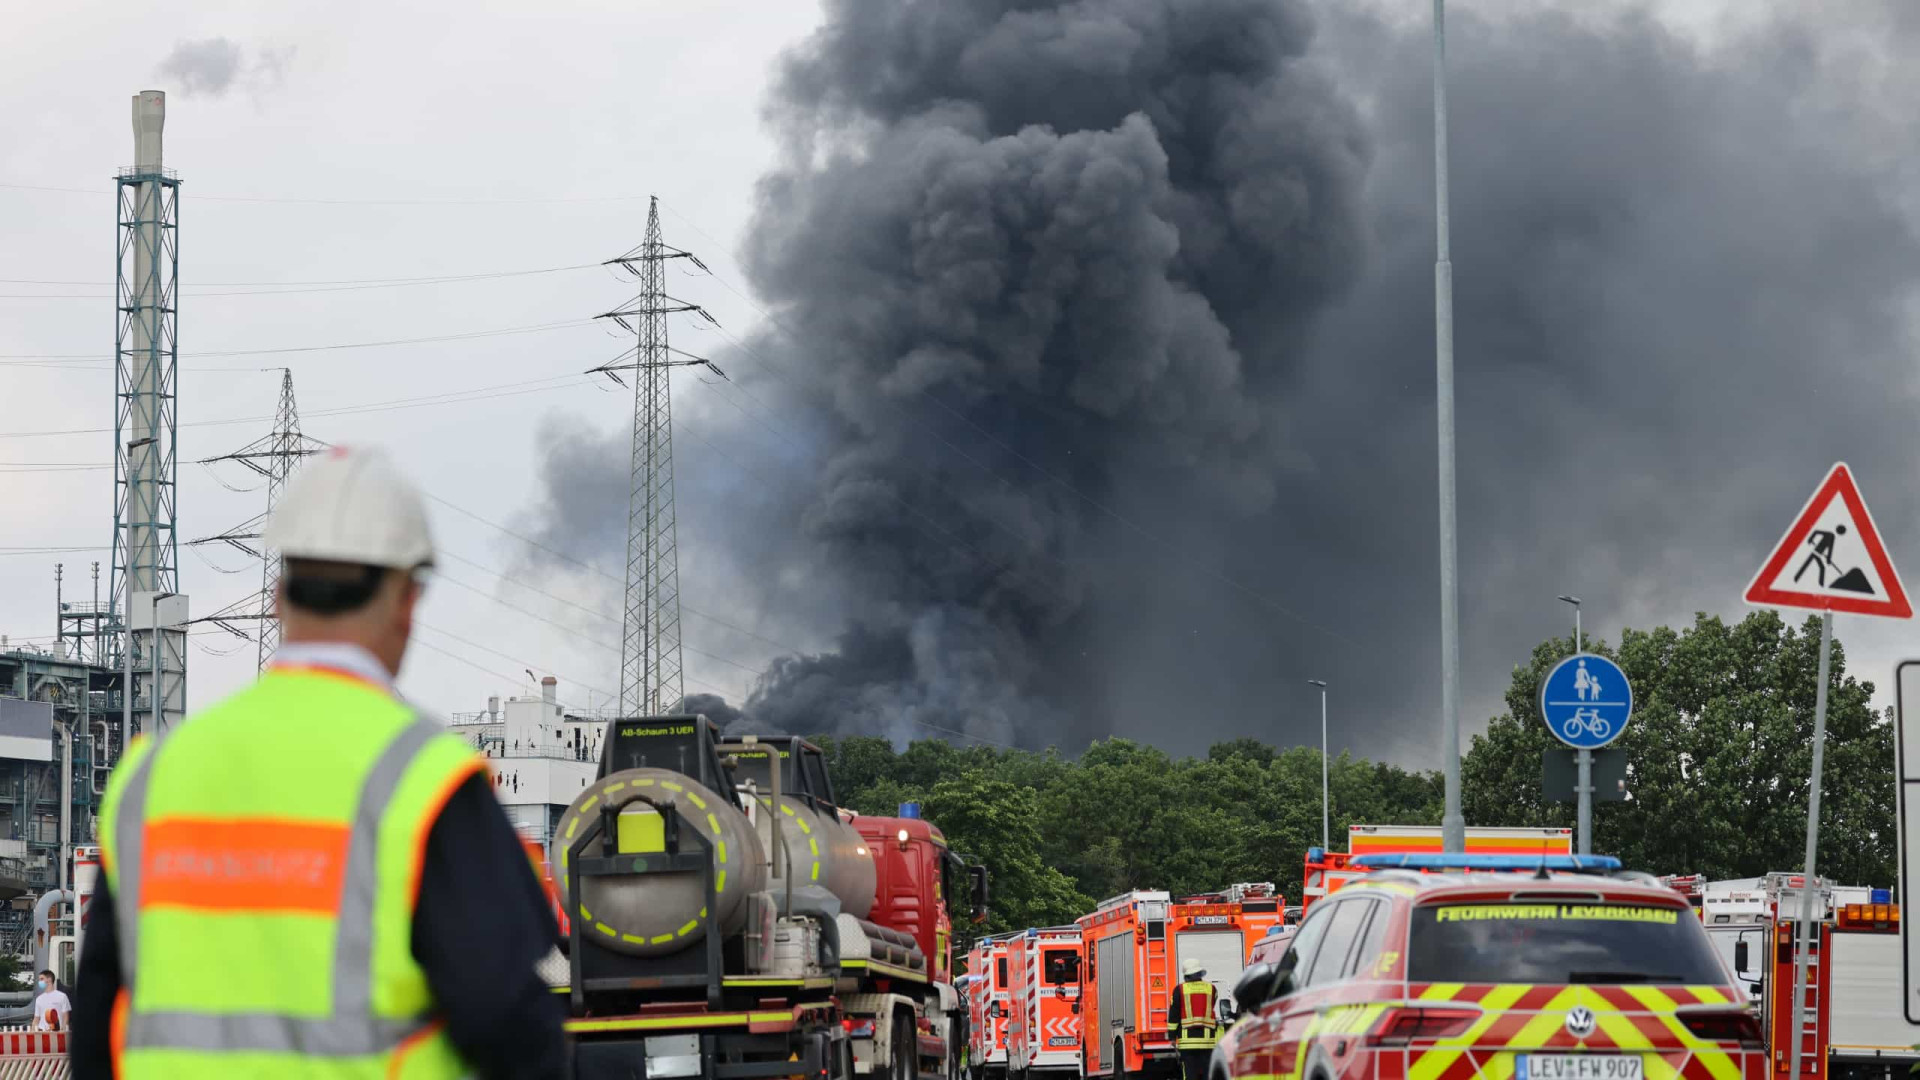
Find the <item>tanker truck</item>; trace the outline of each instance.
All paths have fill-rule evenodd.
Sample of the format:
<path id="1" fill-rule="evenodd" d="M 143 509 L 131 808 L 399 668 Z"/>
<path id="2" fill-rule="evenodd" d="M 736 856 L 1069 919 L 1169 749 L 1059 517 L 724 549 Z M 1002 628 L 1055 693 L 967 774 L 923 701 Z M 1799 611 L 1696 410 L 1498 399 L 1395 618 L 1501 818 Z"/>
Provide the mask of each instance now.
<path id="1" fill-rule="evenodd" d="M 970 894 L 975 920 L 985 918 L 986 872 L 952 852 L 937 826 L 913 816 L 872 818 L 839 808 L 820 747 L 799 738 L 726 738 L 702 715 L 616 719 L 607 724 L 598 774 L 556 821 L 546 860 L 564 930 L 564 979 L 576 1076 L 579 1080 L 805 1077 L 809 1080 L 956 1078 L 960 1069 L 960 1004 L 952 986 L 950 898 Z"/>

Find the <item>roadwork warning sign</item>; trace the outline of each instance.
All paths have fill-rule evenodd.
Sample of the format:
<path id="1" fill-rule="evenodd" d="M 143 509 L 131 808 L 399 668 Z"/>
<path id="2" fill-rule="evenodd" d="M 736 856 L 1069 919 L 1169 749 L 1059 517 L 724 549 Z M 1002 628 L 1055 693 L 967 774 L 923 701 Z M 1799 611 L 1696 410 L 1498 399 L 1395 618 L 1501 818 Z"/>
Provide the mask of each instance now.
<path id="1" fill-rule="evenodd" d="M 1846 463 L 1836 463 L 1808 501 L 1748 587 L 1744 600 L 1758 606 L 1801 608 L 1904 619 L 1912 617 L 1912 606 Z"/>

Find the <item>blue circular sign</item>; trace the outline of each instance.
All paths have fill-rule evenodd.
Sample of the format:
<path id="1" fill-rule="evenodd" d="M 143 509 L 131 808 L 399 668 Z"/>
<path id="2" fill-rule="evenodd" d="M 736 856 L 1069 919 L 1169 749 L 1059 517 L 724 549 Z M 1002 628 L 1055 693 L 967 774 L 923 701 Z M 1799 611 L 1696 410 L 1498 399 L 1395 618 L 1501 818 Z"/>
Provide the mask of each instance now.
<path id="1" fill-rule="evenodd" d="M 1593 654 L 1580 653 L 1567 658 L 1554 667 L 1543 682 L 1541 696 L 1542 716 L 1553 735 L 1568 746 L 1578 749 L 1596 749 L 1606 746 L 1624 732 L 1631 714 L 1633 701 L 1631 688 L 1621 668 L 1609 659 Z"/>

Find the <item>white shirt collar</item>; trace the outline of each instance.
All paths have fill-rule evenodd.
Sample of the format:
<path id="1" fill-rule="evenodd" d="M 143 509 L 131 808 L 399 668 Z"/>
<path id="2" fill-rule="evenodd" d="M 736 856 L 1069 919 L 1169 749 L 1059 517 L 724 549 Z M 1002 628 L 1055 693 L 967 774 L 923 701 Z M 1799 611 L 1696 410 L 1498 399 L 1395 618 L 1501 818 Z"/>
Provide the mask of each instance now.
<path id="1" fill-rule="evenodd" d="M 390 692 L 394 691 L 393 680 L 387 670 L 370 652 L 358 645 L 338 642 L 298 642 L 281 644 L 274 656 L 274 665 L 307 666 L 335 669 L 383 687 Z"/>

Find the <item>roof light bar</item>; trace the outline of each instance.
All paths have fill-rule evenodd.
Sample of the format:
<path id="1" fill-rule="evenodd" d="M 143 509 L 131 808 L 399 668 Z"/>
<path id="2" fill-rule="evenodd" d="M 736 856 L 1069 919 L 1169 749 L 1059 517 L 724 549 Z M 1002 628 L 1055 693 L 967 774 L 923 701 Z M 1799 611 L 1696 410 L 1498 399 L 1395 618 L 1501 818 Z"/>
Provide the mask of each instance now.
<path id="1" fill-rule="evenodd" d="M 1540 870 L 1597 873 L 1616 871 L 1622 868 L 1621 860 L 1612 856 L 1552 854 L 1536 856 L 1488 854 L 1371 853 L 1355 856 L 1348 862 L 1350 867 L 1369 869 L 1386 869 L 1390 868 L 1433 871 L 1464 870 L 1526 872 Z"/>

